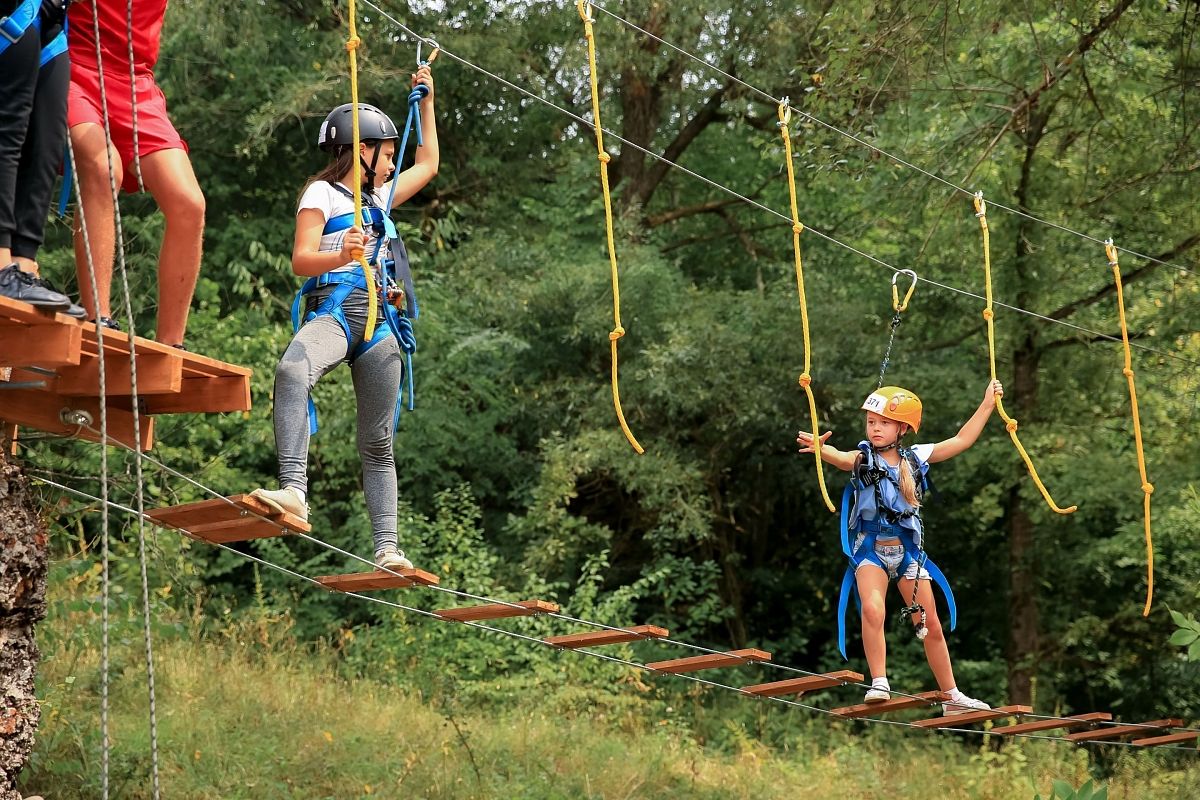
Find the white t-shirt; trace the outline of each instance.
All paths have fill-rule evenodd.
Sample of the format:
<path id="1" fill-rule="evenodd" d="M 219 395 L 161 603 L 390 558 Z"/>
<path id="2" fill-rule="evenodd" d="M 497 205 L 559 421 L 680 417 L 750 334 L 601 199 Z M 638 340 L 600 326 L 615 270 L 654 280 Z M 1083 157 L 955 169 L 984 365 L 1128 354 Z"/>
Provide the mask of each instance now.
<path id="1" fill-rule="evenodd" d="M 321 212 L 326 223 L 331 219 L 346 214 L 354 214 L 354 204 L 352 198 L 346 196 L 332 184 L 326 181 L 314 181 L 304 192 L 299 202 L 297 212 L 310 208 Z M 339 231 L 322 235 L 318 252 L 337 252 L 341 250 L 348 227 Z M 365 252 L 369 259 L 375 251 L 376 239 L 369 228 L 364 230 Z M 389 186 L 386 184 L 373 192 L 376 204 L 382 208 L 387 198 Z M 353 261 L 329 271 L 352 271 L 359 266 L 358 262 Z M 381 254 L 387 249 L 386 240 L 381 247 Z M 368 204 L 364 195 L 364 206 Z M 363 228 L 360 220 L 358 227 Z"/>

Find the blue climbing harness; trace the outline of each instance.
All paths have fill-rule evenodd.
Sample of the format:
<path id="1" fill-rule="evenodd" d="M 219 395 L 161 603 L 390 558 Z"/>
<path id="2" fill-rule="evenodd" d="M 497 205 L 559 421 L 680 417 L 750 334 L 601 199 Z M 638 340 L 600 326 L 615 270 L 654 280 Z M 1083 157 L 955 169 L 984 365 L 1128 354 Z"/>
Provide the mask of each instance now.
<path id="1" fill-rule="evenodd" d="M 924 568 L 934 583 L 941 589 L 949 609 L 951 631 L 956 627 L 957 611 L 954 595 L 944 573 L 925 553 L 919 519 L 913 511 L 896 512 L 885 503 L 880 488 L 880 481 L 894 481 L 885 466 L 876 466 L 876 457 L 869 444 L 860 444 L 862 453 L 843 492 L 840 514 L 841 546 L 850 563 L 843 577 L 839 593 L 838 618 L 838 645 L 840 654 L 846 659 L 846 617 L 851 595 L 861 615 L 861 602 L 855 578 L 856 568 L 865 563 L 872 564 L 888 572 L 888 568 L 880 559 L 875 551 L 877 539 L 899 539 L 904 549 L 903 561 L 897 569 L 897 575 L 904 575 L 913 564 L 917 565 L 919 581 L 920 569 Z M 869 488 L 874 492 L 875 519 L 862 519 L 862 508 L 854 520 L 850 519 L 852 506 L 858 493 Z M 922 492 L 928 487 L 927 463 L 918 463 L 914 473 L 920 475 Z M 861 533 L 863 538 L 856 548 L 851 545 L 851 525 L 855 533 Z M 901 457 L 913 463 L 918 461 L 909 450 L 901 450 Z"/>

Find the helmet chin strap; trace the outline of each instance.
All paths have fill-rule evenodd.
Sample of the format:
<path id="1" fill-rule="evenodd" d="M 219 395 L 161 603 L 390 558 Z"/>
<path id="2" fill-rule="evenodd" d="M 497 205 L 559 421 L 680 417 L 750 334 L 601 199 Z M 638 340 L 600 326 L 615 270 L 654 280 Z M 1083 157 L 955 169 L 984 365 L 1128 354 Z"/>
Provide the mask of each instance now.
<path id="1" fill-rule="evenodd" d="M 898 434 L 896 440 L 890 444 L 882 446 L 878 446 L 871 445 L 873 452 L 880 453 L 899 448 L 900 443 L 900 439 L 908 430 L 901 430 Z"/>
<path id="2" fill-rule="evenodd" d="M 376 169 L 380 153 L 382 149 L 382 142 L 377 143 L 369 165 L 366 160 L 360 155 L 360 162 L 363 169 L 363 189 L 369 192 L 374 190 L 374 180 L 377 174 Z"/>

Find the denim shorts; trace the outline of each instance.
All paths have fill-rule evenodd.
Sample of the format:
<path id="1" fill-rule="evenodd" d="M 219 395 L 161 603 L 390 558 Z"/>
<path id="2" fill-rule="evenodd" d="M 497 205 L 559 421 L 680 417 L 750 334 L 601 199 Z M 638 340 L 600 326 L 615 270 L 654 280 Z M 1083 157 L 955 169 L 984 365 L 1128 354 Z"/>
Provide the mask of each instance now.
<path id="1" fill-rule="evenodd" d="M 923 566 L 919 568 L 917 562 L 911 562 L 903 575 L 899 575 L 899 569 L 904 560 L 905 549 L 903 544 L 885 545 L 877 542 L 875 546 L 875 555 L 884 566 L 890 580 L 895 580 L 900 577 L 909 580 L 919 579 L 930 580 L 931 576 Z M 866 535 L 860 533 L 856 538 L 851 552 L 857 552 Z M 856 566 L 856 570 L 865 565 L 877 566 L 873 562 L 864 560 Z"/>

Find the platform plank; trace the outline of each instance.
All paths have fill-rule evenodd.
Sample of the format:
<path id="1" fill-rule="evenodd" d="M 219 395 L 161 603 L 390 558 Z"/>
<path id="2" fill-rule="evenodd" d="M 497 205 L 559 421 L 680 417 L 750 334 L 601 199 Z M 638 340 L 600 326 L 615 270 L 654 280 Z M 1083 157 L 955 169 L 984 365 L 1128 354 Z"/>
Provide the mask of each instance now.
<path id="1" fill-rule="evenodd" d="M 561 609 L 557 604 L 540 600 L 526 600 L 510 604 L 496 603 L 436 610 L 434 614 L 446 620 L 465 622 L 535 615 L 546 613 L 556 613 Z"/>
<path id="2" fill-rule="evenodd" d="M 1112 714 L 1108 712 L 1091 712 L 1063 718 L 1039 720 L 1011 725 L 994 729 L 993 732 L 1005 735 L 1025 734 L 1051 730 L 1067 729 L 1085 726 L 1095 722 L 1112 720 Z"/>
<path id="3" fill-rule="evenodd" d="M 441 582 L 439 576 L 414 568 L 394 570 L 398 575 L 381 570 L 337 575 L 319 576 L 314 578 L 330 591 L 355 592 L 410 587 L 416 585 L 436 585 Z"/>
<path id="4" fill-rule="evenodd" d="M 984 710 L 974 710 L 917 721 L 913 723 L 916 727 L 930 728 L 953 727 L 1026 714 L 1032 712 L 1032 707 L 1024 705 L 1011 705 Z"/>
<path id="5" fill-rule="evenodd" d="M 830 713 L 847 718 L 856 718 L 894 711 L 927 707 L 943 701 L 946 697 L 939 691 L 928 691 L 912 697 L 900 697 L 877 703 L 864 703 L 851 706 L 833 709 Z"/>
<path id="6" fill-rule="evenodd" d="M 241 541 L 289 535 L 295 532 L 295 523 L 306 524 L 289 514 L 285 514 L 269 519 L 264 519 L 254 516 L 248 516 L 243 518 L 203 524 L 195 524 L 179 527 L 179 530 L 192 537 L 212 543 L 224 544 Z"/>
<path id="7" fill-rule="evenodd" d="M 182 370 L 182 359 L 175 354 L 149 352 L 137 354 L 137 388 L 139 396 L 180 393 L 183 385 Z M 62 367 L 57 370 L 58 378 L 53 388 L 61 394 L 98 397 L 100 393 L 100 360 L 89 356 L 85 361 L 74 367 Z M 105 391 L 108 396 L 132 396 L 132 372 L 130 355 L 122 353 L 106 354 L 104 367 L 105 375 Z"/>
<path id="8" fill-rule="evenodd" d="M 1177 744 L 1196 740 L 1200 736 L 1200 732 L 1191 731 L 1177 733 L 1132 740 L 1130 744 L 1140 746 L 1157 746 L 1162 745 Z"/>
<path id="9" fill-rule="evenodd" d="M 84 428 L 64 424 L 58 415 L 62 409 L 85 410 L 93 418 L 92 427 L 99 431 L 101 419 L 98 400 L 93 398 L 67 397 L 41 389 L 4 389 L 0 401 L 0 418 L 8 423 L 39 430 L 56 435 L 99 442 L 101 436 Z M 132 412 L 109 405 L 107 409 L 107 431 L 109 438 L 131 448 L 138 446 L 144 451 L 152 449 L 153 444 L 154 419 L 143 414 L 139 420 L 140 431 L 135 435 Z"/>
<path id="10" fill-rule="evenodd" d="M 33 366 L 47 368 L 52 368 L 79 364 L 81 359 L 81 327 L 77 325 L 47 325 L 34 327 L 26 325 L 7 325 L 0 327 L 0 366 L 21 367 Z"/>
<path id="11" fill-rule="evenodd" d="M 1182 720 L 1175 718 L 1168 718 L 1144 723 L 1101 727 L 1090 731 L 1068 734 L 1065 738 L 1073 742 L 1080 742 L 1110 739 L 1132 734 L 1146 734 L 1151 733 L 1156 729 L 1174 728 L 1182 726 Z"/>
<path id="12" fill-rule="evenodd" d="M 863 681 L 864 676 L 856 672 L 847 670 L 836 672 L 782 680 L 743 687 L 742 692 L 765 697 L 773 697 L 804 693 Z"/>
<path id="13" fill-rule="evenodd" d="M 755 649 L 743 649 L 719 653 L 712 653 L 664 661 L 652 662 L 646 665 L 650 669 L 661 673 L 680 674 L 710 669 L 720 668 L 758 662 L 767 662 L 772 660 L 772 653 Z"/>
<path id="14" fill-rule="evenodd" d="M 77 326 L 82 326 L 79 321 L 65 314 L 40 310 L 30 304 L 0 295 L 0 319 L 8 320 L 31 325 L 67 324 Z"/>
<path id="15" fill-rule="evenodd" d="M 660 627 L 649 625 L 642 625 L 616 630 L 603 630 L 549 637 L 542 640 L 555 646 L 570 649 L 591 646 L 598 646 L 624 643 L 642 639 L 655 638 L 664 638 L 669 635 L 669 631 Z"/>
<path id="16" fill-rule="evenodd" d="M 247 494 L 236 494 L 223 499 L 217 498 L 151 510 L 145 514 L 163 526 L 190 529 L 194 526 L 250 518 L 256 515 L 272 519 L 295 531 L 309 532 L 312 528 L 309 524 L 291 515 L 282 515 L 258 499 Z"/>
<path id="17" fill-rule="evenodd" d="M 251 407 L 250 385 L 248 377 L 232 376 L 188 377 L 185 364 L 184 376 L 179 394 L 165 394 L 146 397 L 147 414 L 188 413 L 216 413 L 249 411 Z"/>

